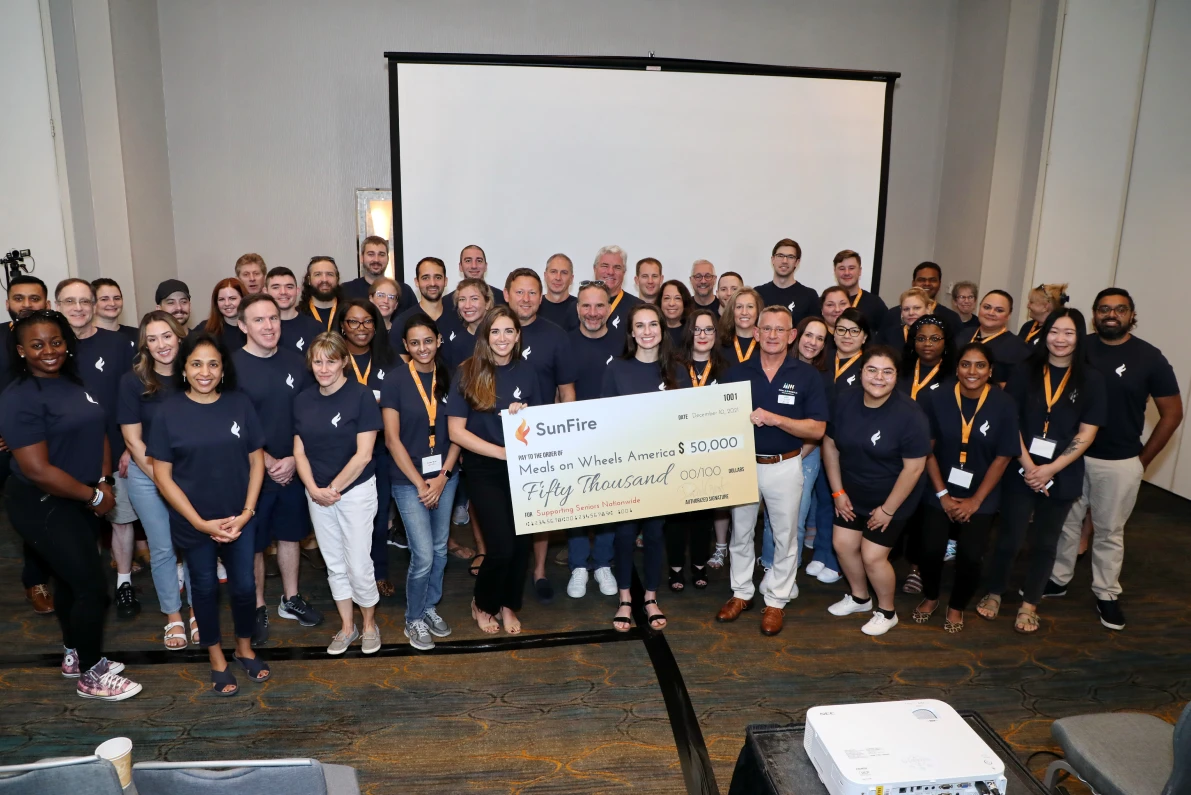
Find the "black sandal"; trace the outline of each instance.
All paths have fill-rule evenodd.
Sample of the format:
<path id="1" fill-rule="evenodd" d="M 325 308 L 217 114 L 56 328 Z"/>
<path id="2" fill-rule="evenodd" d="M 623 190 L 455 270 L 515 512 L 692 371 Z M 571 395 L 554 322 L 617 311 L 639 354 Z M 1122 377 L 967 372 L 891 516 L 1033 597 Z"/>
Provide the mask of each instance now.
<path id="1" fill-rule="evenodd" d="M 260 683 L 267 681 L 270 677 L 271 673 L 268 665 L 258 657 L 250 658 L 242 658 L 233 653 L 233 659 L 240 664 L 253 682 Z"/>
<path id="2" fill-rule="evenodd" d="M 239 692 L 238 684 L 229 667 L 222 671 L 211 670 L 212 690 L 216 696 L 224 697 L 236 696 Z M 223 688 L 228 685 L 232 685 L 235 689 L 228 691 L 224 691 Z"/>
<path id="3" fill-rule="evenodd" d="M 672 592 L 678 593 L 684 590 L 685 586 L 685 577 L 684 572 L 681 568 L 677 570 L 669 567 L 669 587 Z"/>
<path id="4" fill-rule="evenodd" d="M 659 612 L 647 618 L 650 628 L 656 631 L 660 631 L 663 627 L 654 626 L 654 621 L 667 621 L 666 617 L 661 613 L 659 607 Z M 645 607 L 651 604 L 657 606 L 657 602 L 655 598 L 644 602 Z"/>
<path id="5" fill-rule="evenodd" d="M 471 576 L 478 577 L 482 563 L 481 559 L 486 558 L 486 553 L 478 553 L 470 559 L 469 572 Z"/>
<path id="6" fill-rule="evenodd" d="M 706 566 L 692 566 L 692 576 L 693 584 L 696 589 L 704 589 L 709 585 L 706 573 Z"/>
<path id="7" fill-rule="evenodd" d="M 631 616 L 626 617 L 616 616 L 612 620 L 615 630 L 622 633 L 627 632 L 631 629 L 632 621 Z M 618 606 L 631 606 L 632 605 L 631 601 L 620 601 Z"/>

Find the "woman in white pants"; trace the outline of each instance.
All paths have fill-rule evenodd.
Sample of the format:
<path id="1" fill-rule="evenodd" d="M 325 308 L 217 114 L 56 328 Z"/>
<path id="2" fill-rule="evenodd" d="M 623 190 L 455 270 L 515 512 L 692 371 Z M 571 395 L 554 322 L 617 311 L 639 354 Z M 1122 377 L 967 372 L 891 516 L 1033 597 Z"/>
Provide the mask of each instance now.
<path id="1" fill-rule="evenodd" d="M 294 401 L 295 440 L 294 451 L 298 476 L 305 488 L 312 522 L 326 564 L 329 584 L 342 624 L 327 650 L 332 655 L 342 654 L 358 638 L 362 638 L 362 650 L 366 655 L 380 650 L 381 638 L 375 619 L 375 607 L 379 599 L 371 555 L 373 525 L 378 503 L 372 453 L 378 431 L 383 427 L 380 410 L 370 389 L 345 375 L 350 356 L 343 338 L 332 331 L 318 335 L 307 350 L 307 362 L 317 383 L 304 391 Z M 363 636 L 354 625 L 353 602 L 360 606 L 363 616 Z"/>

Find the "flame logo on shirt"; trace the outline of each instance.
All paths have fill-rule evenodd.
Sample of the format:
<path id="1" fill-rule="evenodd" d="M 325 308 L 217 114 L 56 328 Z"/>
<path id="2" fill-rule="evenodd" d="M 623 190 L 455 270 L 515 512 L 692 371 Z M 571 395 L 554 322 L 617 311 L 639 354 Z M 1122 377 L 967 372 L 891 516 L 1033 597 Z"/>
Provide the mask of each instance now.
<path id="1" fill-rule="evenodd" d="M 523 349 L 522 354 L 523 359 L 528 359 L 531 354 L 532 348 L 529 346 Z"/>
<path id="2" fill-rule="evenodd" d="M 98 370 L 102 373 L 105 363 L 104 359 L 103 360 L 102 355 L 96 362 L 94 366 Z"/>
<path id="3" fill-rule="evenodd" d="M 456 332 L 452 331 L 449 337 L 449 341 L 453 341 L 456 337 Z"/>
<path id="4" fill-rule="evenodd" d="M 1120 377 L 1122 377 L 1127 368 L 1124 363 L 1117 368 L 1113 371 Z"/>
<path id="5" fill-rule="evenodd" d="M 521 398 L 521 391 L 519 387 L 516 387 L 513 393 L 513 398 L 519 401 Z"/>
<path id="6" fill-rule="evenodd" d="M 304 337 L 300 337 L 296 344 L 296 346 L 299 351 L 303 350 L 305 343 Z"/>
<path id="7" fill-rule="evenodd" d="M 292 374 L 287 374 L 286 384 L 292 389 L 294 388 L 294 380 Z"/>
<path id="8" fill-rule="evenodd" d="M 519 441 L 528 446 L 528 436 L 530 431 L 530 427 L 527 422 L 523 419 L 515 433 L 515 438 Z"/>
<path id="9" fill-rule="evenodd" d="M 874 448 L 877 443 L 881 438 L 881 432 L 879 429 L 870 439 Z"/>
<path id="10" fill-rule="evenodd" d="M 378 370 L 377 375 L 377 379 L 381 381 L 383 381 L 385 377 L 385 374 L 383 370 Z"/>
<path id="11" fill-rule="evenodd" d="M 338 423 L 341 419 L 341 413 L 337 413 L 331 420 L 332 425 L 337 428 Z"/>
<path id="12" fill-rule="evenodd" d="M 990 426 L 989 422 L 986 420 L 983 424 L 979 429 L 982 435 L 986 437 Z"/>
<path id="13" fill-rule="evenodd" d="M 618 317 L 614 317 L 612 321 L 612 324 L 614 328 L 618 328 L 620 323 L 620 318 Z"/>
<path id="14" fill-rule="evenodd" d="M 86 396 L 87 401 L 93 404 L 98 405 L 97 401 L 96 401 L 86 392 L 84 392 L 85 398 Z"/>
<path id="15" fill-rule="evenodd" d="M 233 421 L 231 428 L 231 433 L 238 438 L 240 437 L 240 427 L 237 422 Z"/>
<path id="16" fill-rule="evenodd" d="M 606 367 L 612 360 L 614 358 L 611 354 L 605 362 Z"/>

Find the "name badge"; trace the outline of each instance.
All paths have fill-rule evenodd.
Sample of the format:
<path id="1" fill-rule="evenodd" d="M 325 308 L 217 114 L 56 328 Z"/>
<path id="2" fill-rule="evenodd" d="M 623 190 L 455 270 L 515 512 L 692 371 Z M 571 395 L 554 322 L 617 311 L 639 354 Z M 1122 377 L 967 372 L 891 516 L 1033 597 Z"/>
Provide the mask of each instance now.
<path id="1" fill-rule="evenodd" d="M 422 474 L 438 473 L 442 468 L 442 454 L 435 454 L 437 455 L 427 456 L 422 458 Z"/>
<path id="2" fill-rule="evenodd" d="M 1053 459 L 1057 445 L 1056 441 L 1037 436 L 1034 436 L 1027 451 L 1033 456 L 1037 456 L 1049 460 Z"/>
<path id="3" fill-rule="evenodd" d="M 1052 478 L 1044 487 L 1047 491 L 1055 484 Z M 1024 468 L 1019 468 L 1019 475 L 1024 475 Z"/>
<path id="4" fill-rule="evenodd" d="M 381 391 L 379 390 L 372 390 L 375 399 L 379 404 L 381 397 Z"/>
<path id="5" fill-rule="evenodd" d="M 791 405 L 795 405 L 796 399 L 796 395 L 779 394 L 778 399 L 779 404 Z"/>
<path id="6" fill-rule="evenodd" d="M 973 478 L 973 473 L 961 469 L 956 467 L 951 467 L 947 482 L 958 487 L 966 489 L 970 488 Z"/>

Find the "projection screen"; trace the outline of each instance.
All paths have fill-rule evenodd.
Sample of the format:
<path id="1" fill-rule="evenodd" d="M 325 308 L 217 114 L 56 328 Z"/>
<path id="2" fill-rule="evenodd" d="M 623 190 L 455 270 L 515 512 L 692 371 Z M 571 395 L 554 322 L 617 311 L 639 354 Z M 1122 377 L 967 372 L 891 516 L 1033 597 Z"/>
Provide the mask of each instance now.
<path id="1" fill-rule="evenodd" d="M 549 255 L 564 252 L 575 262 L 575 285 L 591 275 L 595 254 L 602 245 L 619 244 L 629 256 L 625 288 L 631 291 L 634 262 L 649 255 L 663 262 L 665 277 L 686 280 L 695 259 L 711 260 L 718 273 L 733 270 L 754 286 L 771 279 L 770 252 L 777 240 L 792 237 L 804 249 L 798 280 L 819 290 L 832 283 L 832 257 L 844 248 L 863 255 L 865 288 L 879 287 L 894 73 L 806 69 L 670 59 L 562 58 L 389 53 L 395 266 L 412 284 L 414 266 L 425 255 L 443 258 L 452 284 L 458 280 L 458 251 L 470 243 L 484 247 L 489 264 L 488 281 L 498 287 L 515 267 L 543 268 Z"/>

